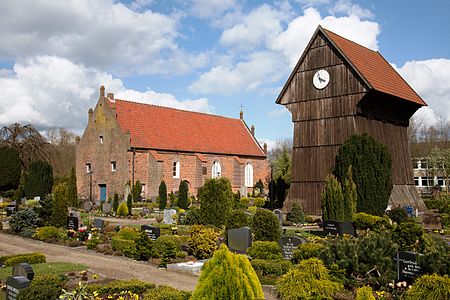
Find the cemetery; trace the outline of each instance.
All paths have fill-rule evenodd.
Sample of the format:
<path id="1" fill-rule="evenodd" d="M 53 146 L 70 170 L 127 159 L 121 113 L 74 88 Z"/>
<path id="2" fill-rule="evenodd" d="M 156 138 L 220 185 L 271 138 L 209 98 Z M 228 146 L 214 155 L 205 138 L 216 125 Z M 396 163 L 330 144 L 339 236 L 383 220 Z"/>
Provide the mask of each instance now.
<path id="1" fill-rule="evenodd" d="M 178 192 L 168 191 L 164 179 L 158 182 L 158 196 L 151 199 L 141 198 L 141 183 L 133 177 L 123 190 L 129 189 L 126 194 L 114 193 L 96 200 L 91 197 L 79 198 L 75 169 L 66 177 L 54 176 L 51 165 L 44 159 L 36 158 L 23 167 L 17 149 L 0 145 L 0 158 L 13 171 L 0 173 L 0 234 L 42 241 L 50 248 L 55 245 L 75 248 L 100 257 L 106 255 L 123 257 L 125 261 L 141 261 L 143 273 L 149 266 L 169 272 L 197 276 L 199 283 L 189 291 L 137 280 L 117 280 L 99 275 L 81 264 L 68 264 L 47 273 L 38 270 L 47 262 L 44 253 L 29 253 L 0 256 L 2 290 L 0 294 L 8 299 L 157 299 L 328 299 L 385 300 L 450 299 L 450 221 L 450 196 L 447 191 L 423 201 L 413 188 L 406 134 L 409 117 L 424 103 L 415 93 L 403 111 L 385 103 L 399 99 L 403 95 L 389 95 L 387 90 L 378 91 L 376 83 L 366 80 L 339 47 L 363 47 L 319 27 L 277 102 L 289 106 L 296 124 L 292 160 L 287 160 L 292 166 L 292 174 L 283 174 L 292 179 L 269 177 L 266 182 L 256 183 L 243 194 L 233 186 L 233 181 L 224 176 L 202 177 L 202 184 L 194 196 L 186 180 L 179 180 Z M 336 122 L 350 122 L 354 117 L 359 128 L 371 130 L 335 130 L 332 135 L 321 135 L 320 119 L 327 113 L 337 113 L 326 117 Z M 340 95 L 320 94 L 327 85 L 329 73 L 316 73 L 318 65 L 322 68 L 341 68 L 330 72 L 346 78 L 354 85 L 341 85 L 337 78 L 333 85 Z M 300 73 L 319 78 L 320 89 L 298 84 Z M 330 98 L 345 99 L 345 94 L 353 104 L 349 113 L 343 113 L 350 105 L 337 108 L 327 102 Z M 309 55 L 309 51 L 319 53 L 333 63 L 331 67 Z M 314 114 L 313 97 L 319 107 L 329 107 Z M 380 107 L 367 102 L 376 96 Z M 394 144 L 392 132 L 396 132 L 399 142 Z M 307 98 L 295 97 L 302 90 Z M 346 94 L 345 88 L 353 89 L 354 94 Z M 427 292 L 433 298 L 423 298 Z M 312 136 L 303 140 L 304 133 Z M 400 120 L 393 120 L 399 112 Z M 428 208 L 439 208 L 431 213 Z"/>

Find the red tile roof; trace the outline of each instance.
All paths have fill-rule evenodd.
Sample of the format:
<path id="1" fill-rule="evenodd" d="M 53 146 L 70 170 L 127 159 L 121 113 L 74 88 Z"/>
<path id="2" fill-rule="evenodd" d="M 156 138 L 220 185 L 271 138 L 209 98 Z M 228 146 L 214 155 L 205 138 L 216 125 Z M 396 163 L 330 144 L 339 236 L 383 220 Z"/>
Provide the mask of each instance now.
<path id="1" fill-rule="evenodd" d="M 251 156 L 262 157 L 266 156 L 260 146 L 252 136 L 248 128 L 242 120 L 231 118 L 158 106 L 116 99 L 114 104 L 109 101 L 111 106 L 116 108 L 117 120 L 123 132 L 130 131 L 131 146 L 137 148 L 194 152 Z"/>
<path id="2" fill-rule="evenodd" d="M 373 89 L 411 101 L 420 105 L 427 105 L 421 98 L 408 84 L 394 69 L 379 52 L 371 50 L 323 28 L 325 34 L 335 45 L 356 69 Z"/>

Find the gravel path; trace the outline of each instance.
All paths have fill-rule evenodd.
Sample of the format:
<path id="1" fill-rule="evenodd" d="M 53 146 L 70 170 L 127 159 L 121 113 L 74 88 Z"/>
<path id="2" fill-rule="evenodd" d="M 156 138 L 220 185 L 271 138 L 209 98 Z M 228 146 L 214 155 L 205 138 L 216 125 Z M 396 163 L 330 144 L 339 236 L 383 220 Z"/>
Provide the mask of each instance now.
<path id="1" fill-rule="evenodd" d="M 93 251 L 86 250 L 85 247 L 75 248 L 45 243 L 38 241 L 0 233 L 0 255 L 34 252 L 41 252 L 45 254 L 48 262 L 63 262 L 80 263 L 85 265 L 94 272 L 110 277 L 121 279 L 128 279 L 135 278 L 158 284 L 168 285 L 181 290 L 193 290 L 198 282 L 198 277 L 183 273 L 179 273 L 158 268 L 145 262 L 140 262 L 125 258 L 100 254 Z"/>

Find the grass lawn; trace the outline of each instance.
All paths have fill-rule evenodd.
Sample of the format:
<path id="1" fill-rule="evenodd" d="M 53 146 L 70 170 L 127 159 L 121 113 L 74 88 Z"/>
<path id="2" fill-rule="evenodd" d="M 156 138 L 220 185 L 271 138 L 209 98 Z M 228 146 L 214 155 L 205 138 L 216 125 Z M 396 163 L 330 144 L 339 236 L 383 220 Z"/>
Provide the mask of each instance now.
<path id="1" fill-rule="evenodd" d="M 73 271 L 79 271 L 87 269 L 87 266 L 80 264 L 69 263 L 63 262 L 50 262 L 52 263 L 47 263 L 33 264 L 32 267 L 35 275 L 46 274 L 60 274 Z M 4 283 L 7 277 L 11 276 L 12 271 L 12 267 L 0 268 L 0 280 Z M 1 295 L 0 298 L 1 300 Z"/>

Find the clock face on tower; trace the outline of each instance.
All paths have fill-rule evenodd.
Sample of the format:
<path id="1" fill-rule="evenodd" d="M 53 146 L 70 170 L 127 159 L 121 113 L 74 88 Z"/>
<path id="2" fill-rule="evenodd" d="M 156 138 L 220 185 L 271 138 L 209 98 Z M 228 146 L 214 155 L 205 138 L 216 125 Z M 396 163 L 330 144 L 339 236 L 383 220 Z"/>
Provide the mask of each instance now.
<path id="1" fill-rule="evenodd" d="M 316 89 L 324 89 L 328 84 L 330 80 L 330 76 L 328 72 L 326 70 L 322 69 L 316 72 L 313 77 L 313 83 Z"/>

